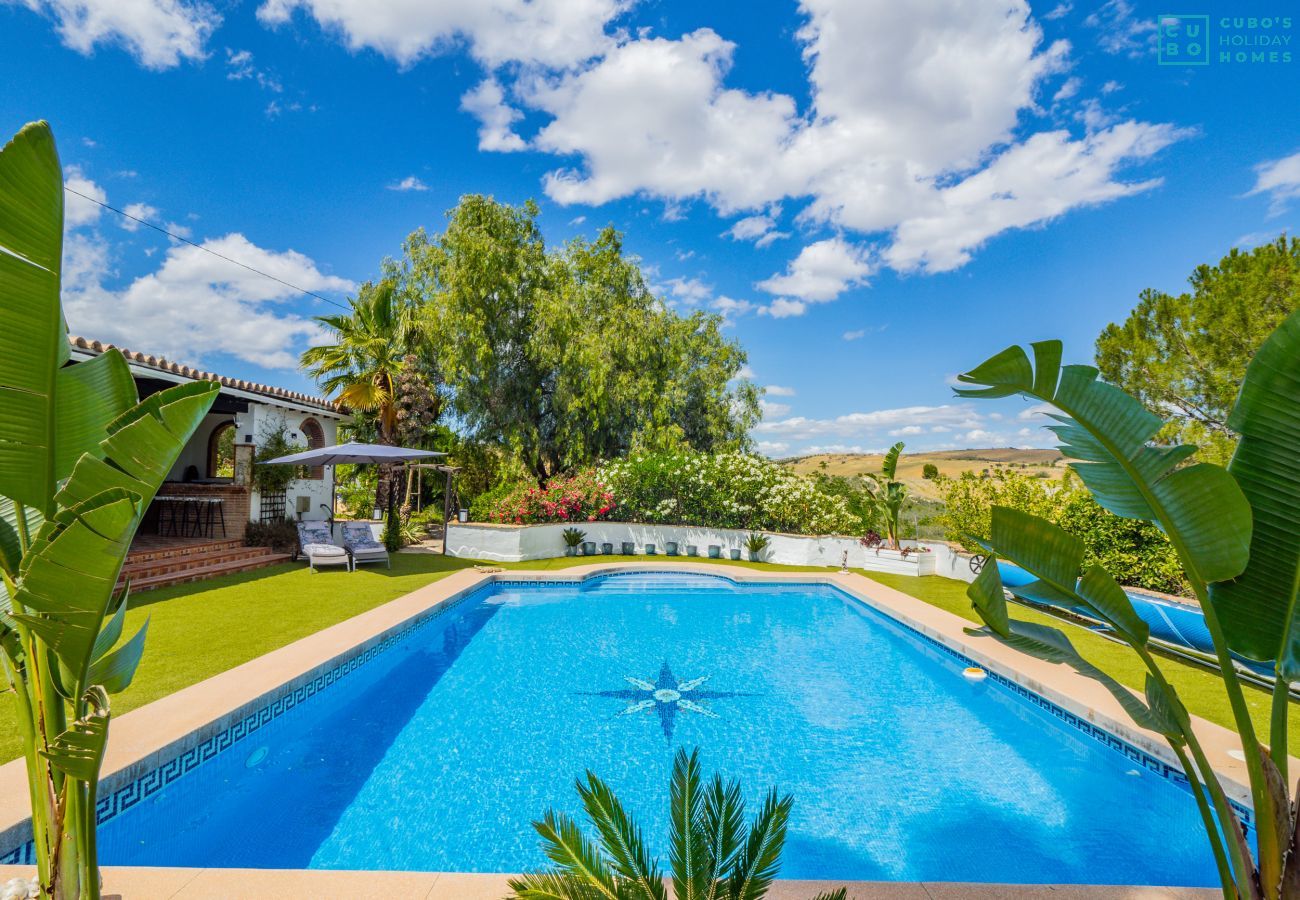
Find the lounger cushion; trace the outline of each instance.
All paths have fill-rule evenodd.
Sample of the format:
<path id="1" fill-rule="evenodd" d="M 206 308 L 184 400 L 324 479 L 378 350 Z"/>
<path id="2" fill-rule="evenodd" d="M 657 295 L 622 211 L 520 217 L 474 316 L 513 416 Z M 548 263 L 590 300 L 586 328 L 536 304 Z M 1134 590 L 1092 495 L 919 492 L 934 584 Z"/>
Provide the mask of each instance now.
<path id="1" fill-rule="evenodd" d="M 342 541 L 354 553 L 386 553 L 386 549 L 383 544 L 375 539 L 369 525 L 365 523 L 343 523 L 342 528 Z"/>
<path id="2" fill-rule="evenodd" d="M 347 551 L 340 547 L 333 545 L 311 543 L 303 545 L 303 553 L 311 557 L 347 557 Z"/>

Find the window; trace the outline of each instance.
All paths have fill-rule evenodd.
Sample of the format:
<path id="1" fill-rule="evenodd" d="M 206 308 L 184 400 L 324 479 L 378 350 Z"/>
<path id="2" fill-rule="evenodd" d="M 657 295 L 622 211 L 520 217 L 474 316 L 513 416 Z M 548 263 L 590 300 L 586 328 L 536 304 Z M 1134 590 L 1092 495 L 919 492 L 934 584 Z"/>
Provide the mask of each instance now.
<path id="1" fill-rule="evenodd" d="M 325 440 L 323 428 L 314 418 L 308 418 L 301 423 L 300 430 L 306 440 L 308 449 L 318 449 L 325 446 Z M 323 467 L 316 466 L 309 469 L 306 477 L 313 480 L 323 480 L 324 471 Z"/>
<path id="2" fill-rule="evenodd" d="M 211 433 L 209 439 L 207 473 L 207 478 L 234 478 L 234 446 L 236 434 L 234 421 L 227 421 L 216 426 Z"/>

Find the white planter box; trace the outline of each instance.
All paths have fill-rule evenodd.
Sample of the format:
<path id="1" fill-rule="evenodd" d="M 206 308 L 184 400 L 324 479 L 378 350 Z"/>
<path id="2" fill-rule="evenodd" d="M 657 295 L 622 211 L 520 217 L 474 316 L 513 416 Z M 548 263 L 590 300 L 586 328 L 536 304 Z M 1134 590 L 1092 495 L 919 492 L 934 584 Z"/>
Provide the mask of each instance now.
<path id="1" fill-rule="evenodd" d="M 667 542 L 676 542 L 682 555 L 688 545 L 697 546 L 700 558 L 706 558 L 710 544 L 720 546 L 725 559 L 730 548 L 740 548 L 742 559 L 749 559 L 743 543 L 750 532 L 740 530 L 599 521 L 516 526 L 485 523 L 449 523 L 447 530 L 447 553 L 453 556 L 507 562 L 534 560 L 564 556 L 565 548 L 561 534 L 566 527 L 577 527 L 586 532 L 585 540 L 597 544 L 612 543 L 617 554 L 624 541 L 632 542 L 640 555 L 646 544 L 655 544 L 657 555 L 665 555 Z M 913 575 L 935 575 L 935 554 L 931 552 L 903 554 L 892 550 L 873 550 L 863 547 L 857 538 L 836 536 L 810 536 L 767 533 L 771 543 L 761 556 L 762 561 L 790 565 L 839 567 L 848 552 L 848 565 L 853 568 Z"/>

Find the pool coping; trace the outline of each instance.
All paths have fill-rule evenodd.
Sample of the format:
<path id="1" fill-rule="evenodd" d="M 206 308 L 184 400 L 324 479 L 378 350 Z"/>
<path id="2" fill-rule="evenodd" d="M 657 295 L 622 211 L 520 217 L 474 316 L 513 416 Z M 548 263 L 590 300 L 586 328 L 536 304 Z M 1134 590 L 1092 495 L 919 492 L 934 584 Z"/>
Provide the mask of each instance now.
<path id="1" fill-rule="evenodd" d="M 297 695 L 309 696 L 345 668 L 350 671 L 383 643 L 396 639 L 494 582 L 546 582 L 577 583 L 602 575 L 640 571 L 709 574 L 737 583 L 822 584 L 833 586 L 938 645 L 977 663 L 1009 685 L 1049 702 L 1082 722 L 1092 724 L 1177 771 L 1177 761 L 1161 737 L 1128 722 L 1120 704 L 1104 687 L 1064 666 L 1036 660 L 985 636 L 968 634 L 968 621 L 854 572 L 766 572 L 698 562 L 648 565 L 634 562 L 609 562 L 555 570 L 460 570 L 396 599 L 115 718 L 101 780 L 101 797 L 108 797 L 190 754 L 195 765 L 224 748 L 220 741 L 245 721 L 256 727 L 259 712 L 268 721 L 273 704 L 291 708 Z M 26 844 L 30 831 L 25 770 L 21 758 L 0 766 L 0 850 Z M 1235 732 L 1194 717 L 1194 726 L 1230 797 L 1246 807 L 1250 801 L 1244 764 L 1228 754 L 1241 748 Z"/>

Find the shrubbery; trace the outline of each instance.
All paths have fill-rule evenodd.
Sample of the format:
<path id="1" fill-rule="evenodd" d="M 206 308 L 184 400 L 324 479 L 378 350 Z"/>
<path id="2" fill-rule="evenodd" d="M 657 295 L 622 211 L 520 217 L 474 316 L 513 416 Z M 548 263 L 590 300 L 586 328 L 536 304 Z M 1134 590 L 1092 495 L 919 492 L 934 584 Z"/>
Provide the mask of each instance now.
<path id="1" fill-rule="evenodd" d="M 863 529 L 861 519 L 853 513 L 846 499 L 821 490 L 815 480 L 799 476 L 766 458 L 740 453 L 708 454 L 681 451 L 668 453 L 635 454 L 602 467 L 598 473 L 618 502 L 617 518 L 625 521 L 717 527 L 805 534 L 857 534 Z"/>
<path id="2" fill-rule="evenodd" d="M 741 453 L 704 454 L 687 451 L 636 453 L 596 469 L 587 469 L 570 478 L 554 478 L 544 490 L 525 484 L 503 484 L 477 498 L 470 510 L 472 520 L 516 524 L 614 519 L 620 521 L 727 528 L 807 534 L 859 534 L 866 526 L 846 497 L 823 490 L 817 479 L 802 477 L 764 458 Z"/>
<path id="3" fill-rule="evenodd" d="M 579 521 L 593 521 L 607 516 L 615 507 L 614 495 L 607 490 L 598 478 L 595 469 L 587 469 L 571 477 L 557 477 L 550 480 L 545 489 L 521 484 L 505 485 L 477 498 L 473 507 L 475 520 L 515 524 Z"/>
<path id="4" fill-rule="evenodd" d="M 1164 532 L 1149 522 L 1118 517 L 1104 510 L 1085 488 L 1074 483 L 1055 483 L 1009 471 L 998 471 L 986 477 L 968 471 L 958 478 L 940 480 L 947 510 L 940 516 L 947 539 L 961 543 L 968 551 L 983 552 L 968 537 L 989 538 L 990 510 L 995 505 L 1006 506 L 1047 519 L 1085 542 L 1084 566 L 1100 563 L 1123 584 L 1176 594 L 1189 593 L 1175 552 Z"/>

